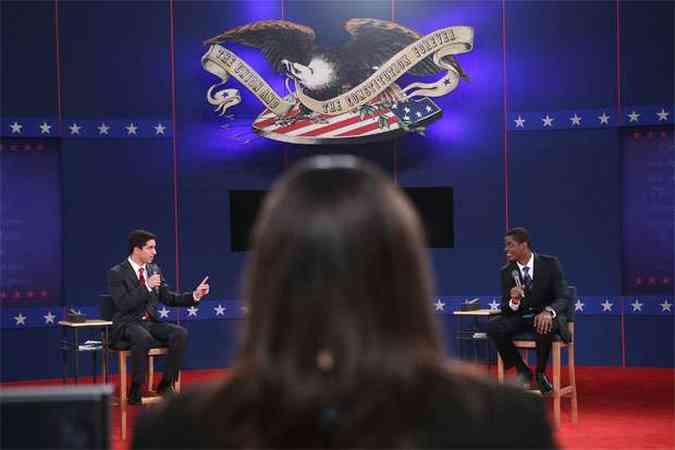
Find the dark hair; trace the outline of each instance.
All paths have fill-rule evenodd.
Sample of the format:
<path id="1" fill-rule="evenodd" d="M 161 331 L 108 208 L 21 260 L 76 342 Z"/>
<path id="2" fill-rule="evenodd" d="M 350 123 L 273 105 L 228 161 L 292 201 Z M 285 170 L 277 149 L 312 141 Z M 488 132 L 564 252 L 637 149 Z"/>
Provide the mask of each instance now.
<path id="1" fill-rule="evenodd" d="M 142 248 L 150 240 L 157 240 L 157 236 L 150 232 L 145 230 L 137 229 L 130 232 L 128 236 L 128 255 L 132 254 L 135 247 Z"/>
<path id="2" fill-rule="evenodd" d="M 506 232 L 505 237 L 510 237 L 516 241 L 516 242 L 521 243 L 526 242 L 529 248 L 533 248 L 529 239 L 529 234 L 527 229 L 523 227 L 515 227 Z"/>
<path id="3" fill-rule="evenodd" d="M 280 179 L 266 199 L 254 229 L 252 250 L 243 281 L 243 296 L 249 307 L 241 350 L 234 364 L 233 377 L 220 401 L 229 405 L 228 412 L 212 425 L 222 432 L 218 445 L 236 447 L 317 447 L 410 446 L 415 423 L 424 412 L 412 407 L 423 384 L 422 373 L 441 371 L 446 359 L 432 311 L 432 284 L 422 227 L 416 212 L 402 193 L 380 170 L 356 158 L 345 156 L 319 156 L 300 164 Z"/>

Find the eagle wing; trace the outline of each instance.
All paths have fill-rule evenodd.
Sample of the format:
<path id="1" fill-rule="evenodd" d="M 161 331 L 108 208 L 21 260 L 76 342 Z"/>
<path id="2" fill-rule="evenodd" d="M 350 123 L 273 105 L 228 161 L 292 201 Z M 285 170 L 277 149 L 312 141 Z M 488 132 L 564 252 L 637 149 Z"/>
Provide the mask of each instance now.
<path id="1" fill-rule="evenodd" d="M 345 23 L 345 30 L 351 34 L 352 39 L 344 48 L 345 54 L 356 59 L 363 69 L 372 71 L 373 66 L 379 67 L 401 50 L 422 37 L 419 33 L 394 22 L 384 20 L 365 18 L 352 18 Z M 428 56 L 411 68 L 409 72 L 415 75 L 429 75 L 445 70 L 434 63 L 433 56 Z M 445 57 L 459 72 L 462 77 L 466 77 L 457 60 L 452 56 Z"/>
<path id="2" fill-rule="evenodd" d="M 309 64 L 309 57 L 314 44 L 315 34 L 313 28 L 285 20 L 265 20 L 255 22 L 230 29 L 205 41 L 205 45 L 219 44 L 227 41 L 234 42 L 260 49 L 265 57 L 272 65 L 277 72 L 286 73 L 281 61 L 285 59 L 305 65 Z"/>

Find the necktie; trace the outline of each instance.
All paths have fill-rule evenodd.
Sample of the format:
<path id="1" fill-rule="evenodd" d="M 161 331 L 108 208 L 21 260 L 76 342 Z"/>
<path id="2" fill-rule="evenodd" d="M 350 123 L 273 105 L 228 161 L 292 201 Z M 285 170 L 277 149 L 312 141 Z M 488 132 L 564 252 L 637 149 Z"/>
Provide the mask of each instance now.
<path id="1" fill-rule="evenodd" d="M 529 267 L 525 266 L 524 268 L 523 266 L 523 280 L 525 287 L 528 292 L 531 291 L 533 281 L 529 273 Z"/>
<path id="2" fill-rule="evenodd" d="M 139 271 L 139 285 L 144 288 L 146 288 L 146 282 L 144 274 L 144 268 L 140 266 Z M 142 320 L 146 320 L 150 317 L 147 311 L 147 307 L 146 305 L 146 310 L 143 317 L 142 316 Z"/>

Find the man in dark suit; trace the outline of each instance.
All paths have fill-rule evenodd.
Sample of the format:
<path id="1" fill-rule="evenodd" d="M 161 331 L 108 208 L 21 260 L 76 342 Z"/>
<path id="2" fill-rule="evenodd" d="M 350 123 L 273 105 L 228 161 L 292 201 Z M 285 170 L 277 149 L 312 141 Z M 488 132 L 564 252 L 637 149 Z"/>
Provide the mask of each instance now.
<path id="1" fill-rule="evenodd" d="M 554 334 L 558 332 L 563 340 L 569 341 L 569 334 L 566 317 L 568 303 L 564 278 L 558 259 L 551 256 L 536 254 L 532 251 L 528 233 L 525 228 L 514 228 L 505 234 L 505 252 L 509 262 L 501 270 L 502 299 L 500 316 L 489 322 L 487 333 L 494 342 L 503 361 L 505 369 L 515 367 L 518 373 L 517 378 L 520 384 L 529 387 L 532 379 L 532 374 L 513 344 L 513 335 L 525 331 L 535 331 L 537 362 L 535 377 L 538 388 L 544 394 L 552 392 L 552 386 L 545 374 L 546 367 Z"/>
<path id="2" fill-rule="evenodd" d="M 157 252 L 156 247 L 157 237 L 152 233 L 142 230 L 133 230 L 128 237 L 129 251 L 127 259 L 110 269 L 108 273 L 108 286 L 116 310 L 113 317 L 112 338 L 113 342 L 120 339 L 130 342 L 132 373 L 132 382 L 127 400 L 132 404 L 140 404 L 146 358 L 147 352 L 155 340 L 165 343 L 169 350 L 163 378 L 158 387 L 158 391 L 163 394 L 171 393 L 180 368 L 187 341 L 187 330 L 179 325 L 160 321 L 156 306 L 160 302 L 170 306 L 193 306 L 209 293 L 208 276 L 203 280 L 193 292 L 177 293 L 169 290 L 157 265 L 152 263 Z"/>

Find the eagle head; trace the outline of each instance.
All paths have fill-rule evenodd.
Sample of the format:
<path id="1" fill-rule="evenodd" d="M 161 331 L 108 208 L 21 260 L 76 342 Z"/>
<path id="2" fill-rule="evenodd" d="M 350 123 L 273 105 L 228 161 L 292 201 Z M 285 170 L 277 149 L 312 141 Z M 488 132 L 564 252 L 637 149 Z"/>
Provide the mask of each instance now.
<path id="1" fill-rule="evenodd" d="M 336 85 L 338 78 L 338 68 L 336 63 L 320 55 L 315 55 L 310 61 L 308 65 L 305 65 L 284 59 L 281 62 L 285 69 L 288 76 L 302 84 L 307 90 L 316 93 L 328 90 L 332 90 Z"/>

